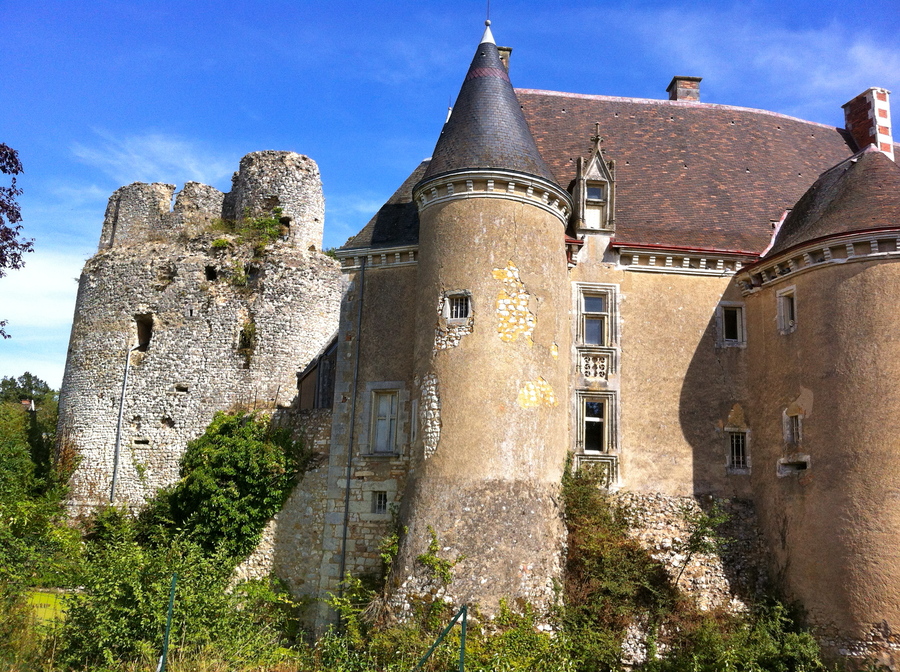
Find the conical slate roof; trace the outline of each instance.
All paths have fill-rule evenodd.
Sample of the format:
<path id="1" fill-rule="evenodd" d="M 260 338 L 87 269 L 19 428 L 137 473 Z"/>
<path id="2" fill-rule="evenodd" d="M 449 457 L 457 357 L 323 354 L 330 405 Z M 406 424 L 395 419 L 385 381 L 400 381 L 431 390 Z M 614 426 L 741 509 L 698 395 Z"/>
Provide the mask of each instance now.
<path id="1" fill-rule="evenodd" d="M 422 182 L 448 173 L 476 169 L 492 169 L 513 171 L 541 177 L 555 184 L 555 179 L 550 169 L 541 156 L 525 119 L 489 28 L 477 49 L 449 119 L 445 124 Z"/>
<path id="2" fill-rule="evenodd" d="M 770 257 L 793 246 L 830 235 L 882 228 L 900 227 L 900 167 L 871 144 L 865 149 L 822 174 L 797 203 L 782 225 L 771 248 L 765 256 Z"/>

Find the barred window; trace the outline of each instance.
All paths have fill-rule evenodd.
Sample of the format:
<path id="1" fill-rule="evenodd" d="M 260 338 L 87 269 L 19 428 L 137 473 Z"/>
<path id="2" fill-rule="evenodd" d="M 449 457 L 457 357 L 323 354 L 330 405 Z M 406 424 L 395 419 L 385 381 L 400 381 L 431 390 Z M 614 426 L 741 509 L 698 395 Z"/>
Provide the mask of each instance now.
<path id="1" fill-rule="evenodd" d="M 465 319 L 469 317 L 470 311 L 470 304 L 469 297 L 465 295 L 449 296 L 449 315 L 450 319 Z"/>
<path id="2" fill-rule="evenodd" d="M 729 432 L 729 439 L 730 448 L 729 455 L 729 466 L 733 469 L 747 469 L 749 465 L 747 457 L 746 432 Z"/>
<path id="3" fill-rule="evenodd" d="M 386 491 L 372 491 L 372 513 L 377 514 L 383 514 L 388 513 L 388 499 Z"/>

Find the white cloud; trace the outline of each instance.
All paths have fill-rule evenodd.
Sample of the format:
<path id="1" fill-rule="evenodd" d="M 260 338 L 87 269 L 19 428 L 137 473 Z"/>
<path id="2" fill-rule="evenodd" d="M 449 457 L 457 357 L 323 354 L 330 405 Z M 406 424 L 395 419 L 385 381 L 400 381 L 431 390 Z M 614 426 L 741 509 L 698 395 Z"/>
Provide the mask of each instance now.
<path id="1" fill-rule="evenodd" d="M 894 38 L 853 30 L 836 22 L 814 28 L 792 29 L 739 9 L 735 11 L 689 10 L 649 12 L 633 26 L 646 51 L 654 52 L 657 59 L 666 59 L 674 68 L 703 76 L 707 86 L 716 90 L 723 99 L 752 98 L 771 106 L 782 105 L 782 112 L 820 121 L 834 122 L 843 119 L 839 105 L 870 86 L 897 87 L 900 83 L 900 43 Z M 678 30 L 657 30 L 660 25 L 678 25 Z"/>
<path id="2" fill-rule="evenodd" d="M 137 181 L 150 182 L 168 181 L 176 183 L 193 180 L 208 184 L 213 184 L 228 177 L 238 162 L 229 154 L 203 147 L 198 143 L 172 136 L 155 133 L 134 134 L 120 137 L 103 130 L 94 130 L 99 139 L 94 144 L 74 143 L 70 150 L 80 161 L 101 170 L 119 184 L 125 184 Z"/>
<path id="3" fill-rule="evenodd" d="M 60 384 L 65 363 L 66 349 L 78 287 L 77 282 L 85 259 L 80 254 L 40 250 L 26 257 L 26 264 L 24 268 L 10 272 L 0 280 L 0 294 L 3 298 L 0 308 L 0 318 L 8 321 L 6 331 L 13 336 L 8 340 L 0 340 L 0 375 L 19 375 L 27 370 L 42 378 L 56 388 Z"/>

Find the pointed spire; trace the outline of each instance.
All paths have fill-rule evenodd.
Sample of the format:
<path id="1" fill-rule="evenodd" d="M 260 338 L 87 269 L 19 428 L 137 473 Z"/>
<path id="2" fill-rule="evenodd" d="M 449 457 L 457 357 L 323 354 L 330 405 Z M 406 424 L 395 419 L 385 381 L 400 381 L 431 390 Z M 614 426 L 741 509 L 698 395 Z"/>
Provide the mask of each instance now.
<path id="1" fill-rule="evenodd" d="M 490 27 L 491 21 L 486 19 L 485 24 L 486 27 L 483 35 L 481 40 L 481 44 L 488 43 L 497 46 L 493 36 Z"/>
<path id="2" fill-rule="evenodd" d="M 438 176 L 468 170 L 505 170 L 522 173 L 542 178 L 556 184 L 555 178 L 541 156 L 528 126 L 490 30 L 490 22 L 486 20 L 486 30 L 479 44 L 456 101 L 435 148 L 430 164 L 422 183 Z"/>

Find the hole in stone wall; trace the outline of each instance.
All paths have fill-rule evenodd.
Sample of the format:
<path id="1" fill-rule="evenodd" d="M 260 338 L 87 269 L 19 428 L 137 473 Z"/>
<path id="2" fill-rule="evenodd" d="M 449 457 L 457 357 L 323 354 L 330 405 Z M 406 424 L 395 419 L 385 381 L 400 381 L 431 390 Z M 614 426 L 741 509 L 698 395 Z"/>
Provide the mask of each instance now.
<path id="1" fill-rule="evenodd" d="M 148 445 L 150 444 L 150 440 L 141 438 L 142 439 L 134 439 L 133 443 L 135 444 L 133 445 Z"/>
<path id="2" fill-rule="evenodd" d="M 174 420 L 168 416 L 161 418 L 161 425 L 168 428 L 174 428 L 175 424 Z"/>
<path id="3" fill-rule="evenodd" d="M 810 468 L 810 461 L 808 456 L 794 458 L 783 458 L 778 462 L 777 469 L 777 473 L 779 477 L 789 476 L 789 475 L 802 473 Z"/>
<path id="4" fill-rule="evenodd" d="M 187 393 L 189 389 L 187 385 L 179 384 L 174 385 L 175 392 L 180 393 Z"/>
<path id="5" fill-rule="evenodd" d="M 214 281 L 218 279 L 218 272 L 215 266 L 205 266 L 205 276 L 207 281 Z"/>
<path id="6" fill-rule="evenodd" d="M 257 280 L 261 273 L 261 266 L 254 264 L 247 264 L 245 267 L 245 272 L 248 281 L 252 282 Z"/>
<path id="7" fill-rule="evenodd" d="M 136 328 L 138 343 L 137 349 L 142 352 L 146 352 L 148 350 L 153 331 L 153 314 L 140 314 L 134 316 Z"/>

